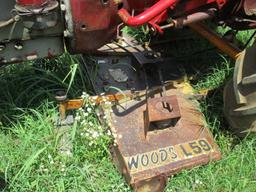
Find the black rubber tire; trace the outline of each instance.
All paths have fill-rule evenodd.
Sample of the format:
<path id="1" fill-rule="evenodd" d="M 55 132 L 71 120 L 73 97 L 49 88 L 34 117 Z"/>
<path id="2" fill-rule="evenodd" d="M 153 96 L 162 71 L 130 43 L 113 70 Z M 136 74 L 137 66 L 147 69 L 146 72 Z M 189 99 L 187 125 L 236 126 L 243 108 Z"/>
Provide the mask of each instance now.
<path id="1" fill-rule="evenodd" d="M 230 126 L 230 129 L 232 132 L 240 137 L 244 137 L 248 135 L 249 134 L 256 133 L 256 114 L 250 115 L 238 115 L 234 114 L 234 111 L 240 107 L 242 107 L 237 104 L 234 91 L 233 80 L 230 80 L 227 84 L 224 90 L 224 114 Z"/>

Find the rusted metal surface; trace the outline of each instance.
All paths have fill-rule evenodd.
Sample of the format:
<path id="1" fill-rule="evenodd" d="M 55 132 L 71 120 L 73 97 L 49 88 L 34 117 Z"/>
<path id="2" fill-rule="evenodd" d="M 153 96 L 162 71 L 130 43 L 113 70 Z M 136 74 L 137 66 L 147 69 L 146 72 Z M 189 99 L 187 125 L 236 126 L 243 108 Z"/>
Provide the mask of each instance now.
<path id="1" fill-rule="evenodd" d="M 105 53 L 113 55 L 125 55 L 129 54 L 133 55 L 140 65 L 151 63 L 155 63 L 162 62 L 163 60 L 160 53 L 152 50 L 150 47 L 145 46 L 137 41 L 135 38 L 127 34 L 123 34 L 122 38 L 119 41 L 119 43 L 114 43 L 108 44 L 102 47 L 98 50 L 98 54 L 103 54 Z"/>
<path id="2" fill-rule="evenodd" d="M 166 128 L 175 126 L 178 120 L 181 116 L 178 102 L 176 96 L 163 96 L 165 97 L 153 98 L 148 98 L 147 100 L 147 104 L 144 121 L 145 121 L 145 137 L 149 131 L 152 131 Z"/>
<path id="3" fill-rule="evenodd" d="M 201 22 L 205 20 L 210 19 L 214 17 L 216 13 L 216 9 L 209 9 L 209 10 L 202 12 L 192 13 L 194 14 L 184 16 L 177 19 L 173 19 L 171 23 L 164 26 L 161 26 L 161 29 L 171 28 L 175 27 L 177 28 L 181 28 L 190 24 L 193 23 Z"/>
<path id="4" fill-rule="evenodd" d="M 111 147 L 115 163 L 130 185 L 138 192 L 158 192 L 163 191 L 170 175 L 180 172 L 181 170 L 191 168 L 195 166 L 202 165 L 221 158 L 220 152 L 217 146 L 214 142 L 213 138 L 205 123 L 203 114 L 198 110 L 198 104 L 194 99 L 194 91 L 188 83 L 184 82 L 185 78 L 178 79 L 171 81 L 173 79 L 172 68 L 161 68 L 161 61 L 154 63 L 154 60 L 148 61 L 154 64 L 145 62 L 139 64 L 128 56 L 112 56 L 107 58 L 98 56 L 94 56 L 92 61 L 97 64 L 97 71 L 93 70 L 94 65 L 91 66 L 89 62 L 85 62 L 86 68 L 94 74 L 95 91 L 101 96 L 90 97 L 90 101 L 101 104 L 107 120 L 115 139 L 115 144 Z M 113 74 L 112 69 L 118 69 L 124 73 Z M 107 83 L 115 86 L 115 89 L 106 89 Z M 127 84 L 132 78 L 133 82 L 128 87 Z M 148 65 L 155 70 L 148 71 Z M 108 101 L 111 101 L 113 107 L 111 108 Z M 176 79 L 181 76 L 175 75 Z M 166 62 L 164 58 L 162 64 Z M 70 108 L 75 108 L 72 104 Z M 163 71 L 158 73 L 155 71 Z"/>
<path id="5" fill-rule="evenodd" d="M 66 119 L 67 111 L 72 110 L 78 109 L 82 107 L 84 105 L 84 101 L 81 97 L 81 99 L 76 99 L 68 100 L 67 98 L 67 94 L 66 96 L 65 92 L 60 91 L 55 97 L 55 99 L 59 102 L 59 106 L 60 120 L 62 120 L 62 121 Z"/>
<path id="6" fill-rule="evenodd" d="M 235 59 L 238 57 L 241 50 L 230 43 L 226 40 L 217 35 L 217 34 L 205 25 L 200 23 L 194 23 L 189 25 L 191 28 L 203 37 L 207 39 L 208 41 L 214 45 L 219 49 L 225 53 L 232 58 Z"/>
<path id="7" fill-rule="evenodd" d="M 148 132 L 145 138 L 145 121 L 144 116 L 147 109 L 147 102 L 145 98 L 140 101 L 131 101 L 120 107 L 116 106 L 111 110 L 105 110 L 112 132 L 117 135 L 116 140 L 117 146 L 113 147 L 114 160 L 118 166 L 120 171 L 125 177 L 128 183 L 132 185 L 136 191 L 162 191 L 162 184 L 159 184 L 159 188 L 153 190 L 155 180 L 153 178 L 162 179 L 179 172 L 184 169 L 191 168 L 195 166 L 206 164 L 212 161 L 219 160 L 221 156 L 220 152 L 212 136 L 205 123 L 203 115 L 201 114 L 195 101 L 189 100 L 177 89 L 171 89 L 167 91 L 167 97 L 175 95 L 179 104 L 180 116 L 175 125 L 170 126 L 163 129 L 155 129 Z M 140 186 L 144 181 L 147 186 L 145 190 L 136 189 L 136 186 Z M 173 117 L 178 117 L 178 114 Z M 144 188 L 142 184 L 141 189 Z M 151 182 L 152 178 L 154 182 Z"/>
<path id="8" fill-rule="evenodd" d="M 98 90 L 104 91 L 105 83 L 101 83 L 103 75 L 108 76 L 107 81 L 116 80 L 115 86 L 123 91 L 118 93 L 116 90 L 110 90 L 107 94 L 90 98 L 91 101 L 102 104 L 108 101 L 112 101 L 117 104 L 112 109 L 104 108 L 105 113 L 108 120 L 117 145 L 113 147 L 113 154 L 116 164 L 124 175 L 128 183 L 138 192 L 158 192 L 163 191 L 168 180 L 168 176 L 175 174 L 184 169 L 199 165 L 205 164 L 213 160 L 219 160 L 220 154 L 209 131 L 205 126 L 203 116 L 197 108 L 196 102 L 191 100 L 193 92 L 186 83 L 182 83 L 182 80 L 170 81 L 172 75 L 167 71 L 167 76 L 163 75 L 160 81 L 156 80 L 158 74 L 154 77 L 143 70 L 139 71 L 136 70 L 126 71 L 127 65 L 136 66 L 127 57 L 111 56 L 108 62 L 103 61 L 101 57 L 95 57 L 96 63 L 100 64 L 97 72 L 97 76 L 101 81 L 95 80 Z M 119 80 L 118 75 L 111 75 L 110 69 L 117 67 L 126 72 L 128 77 L 134 79 L 132 87 L 138 88 L 133 90 L 126 86 L 122 86 L 127 83 Z M 84 104 L 82 99 L 74 100 L 69 101 L 64 97 L 60 106 L 60 112 L 70 109 L 80 108 Z M 70 145 L 61 145 L 60 150 L 63 154 L 71 154 Z M 145 84 L 151 85 L 149 90 L 145 90 L 144 86 L 138 86 L 140 79 L 144 79 Z M 69 141 L 67 134 L 64 134 L 63 141 Z M 62 118 L 62 124 L 66 124 L 66 119 Z M 120 66 L 119 62 L 127 64 Z M 143 75 L 149 76 L 145 79 Z M 156 65 L 161 66 L 158 62 Z M 146 67 L 148 65 L 141 65 Z M 165 90 L 164 94 L 161 93 Z"/>
<path id="9" fill-rule="evenodd" d="M 66 111 L 71 110 L 78 109 L 82 107 L 84 103 L 84 100 L 82 99 L 76 99 L 72 100 L 68 100 L 60 103 L 59 108 L 60 106 L 60 109 L 61 119 L 65 119 L 66 117 Z"/>
<path id="10" fill-rule="evenodd" d="M 255 0 L 245 0 L 244 3 L 244 9 L 246 14 L 252 16 L 252 15 L 256 15 L 256 4 Z"/>
<path id="11" fill-rule="evenodd" d="M 70 39 L 71 43 L 70 45 L 71 51 L 80 53 L 96 49 L 114 39 L 117 31 L 116 28 L 120 23 L 120 19 L 116 16 L 118 5 L 114 0 L 105 1 L 97 0 L 99 1 L 85 0 L 70 0 L 71 10 L 70 10 L 72 15 L 74 31 L 72 39 Z"/>
<path id="12" fill-rule="evenodd" d="M 103 57 L 95 56 L 93 60 L 97 63 L 97 71 L 91 74 L 97 74 L 95 81 L 96 93 L 101 94 L 105 89 L 106 82 L 113 82 L 116 89 L 108 89 L 105 96 L 98 96 L 103 100 L 107 101 L 108 95 L 115 94 L 126 95 L 126 97 L 122 96 L 119 101 L 112 103 L 114 105 L 111 109 L 109 105 L 103 108 L 109 126 L 115 138 L 115 144 L 111 147 L 114 161 L 120 171 L 124 176 L 129 184 L 138 192 L 158 192 L 163 191 L 169 176 L 198 165 L 203 165 L 215 160 L 219 160 L 221 156 L 219 149 L 205 123 L 204 117 L 200 110 L 194 96 L 205 95 L 207 91 L 196 93 L 188 83 L 180 76 L 178 71 L 168 67 L 171 62 L 163 58 L 157 62 L 154 60 L 146 60 L 142 59 L 131 60 L 125 56 L 112 56 L 107 60 Z M 114 81 L 115 77 L 111 77 L 109 69 L 120 68 L 133 82 L 129 87 L 125 86 L 125 82 L 118 82 Z M 127 71 L 127 65 L 132 66 L 137 70 Z M 89 62 L 85 62 L 90 72 L 93 68 Z M 125 63 L 126 65 L 121 65 L 118 63 Z M 149 67 L 155 70 L 148 70 Z M 103 79 L 104 75 L 108 78 Z M 99 99 L 96 96 L 95 101 Z M 176 61 L 171 60 L 172 63 Z"/>
<path id="13" fill-rule="evenodd" d="M 59 109 L 61 120 L 65 119 L 67 111 L 74 110 L 78 109 L 84 106 L 85 102 L 84 99 L 80 98 L 81 99 L 75 99 L 67 100 L 67 97 L 65 96 L 56 96 L 55 98 L 59 103 Z M 129 99 L 136 99 L 136 97 L 140 97 L 140 94 L 135 93 L 133 94 L 115 94 L 100 96 L 93 96 L 89 97 L 89 101 L 98 105 L 99 105 L 106 102 L 121 102 L 122 100 Z"/>
<path id="14" fill-rule="evenodd" d="M 165 187 L 167 183 L 168 179 L 166 176 L 159 176 L 146 180 L 144 180 L 133 185 L 134 191 L 139 192 L 159 192 L 164 191 Z"/>

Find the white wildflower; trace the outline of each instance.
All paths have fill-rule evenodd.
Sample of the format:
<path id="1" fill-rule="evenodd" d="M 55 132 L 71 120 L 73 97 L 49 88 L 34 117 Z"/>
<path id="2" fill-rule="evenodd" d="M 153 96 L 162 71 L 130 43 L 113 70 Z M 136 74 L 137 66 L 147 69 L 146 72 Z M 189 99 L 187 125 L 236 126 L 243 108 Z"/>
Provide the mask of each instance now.
<path id="1" fill-rule="evenodd" d="M 93 138 L 95 138 L 99 137 L 99 133 L 95 131 L 92 135 Z"/>
<path id="2" fill-rule="evenodd" d="M 93 112 L 92 111 L 92 110 L 89 106 L 87 109 L 88 114 L 89 113 Z"/>
<path id="3" fill-rule="evenodd" d="M 85 92 L 83 92 L 81 97 L 84 99 L 89 97 L 89 95 Z"/>
<path id="4" fill-rule="evenodd" d="M 105 104 L 108 105 L 112 105 L 112 102 L 108 101 L 106 101 Z"/>
<path id="5" fill-rule="evenodd" d="M 107 133 L 108 136 L 111 136 L 112 134 L 110 130 L 108 130 Z"/>
<path id="6" fill-rule="evenodd" d="M 83 108 L 79 108 L 78 111 L 81 111 L 79 112 L 83 111 Z"/>
<path id="7" fill-rule="evenodd" d="M 71 156 L 72 154 L 73 153 L 69 150 L 67 150 L 66 153 L 66 155 Z"/>
<path id="8" fill-rule="evenodd" d="M 93 95 L 92 100 L 97 100 L 98 98 L 98 96 L 94 96 Z"/>
<path id="9" fill-rule="evenodd" d="M 96 62 L 99 64 L 106 64 L 108 62 L 106 61 L 108 60 L 100 59 Z"/>
<path id="10" fill-rule="evenodd" d="M 76 122 L 77 121 L 80 121 L 81 117 L 81 115 L 80 117 L 79 115 L 75 117 Z"/>

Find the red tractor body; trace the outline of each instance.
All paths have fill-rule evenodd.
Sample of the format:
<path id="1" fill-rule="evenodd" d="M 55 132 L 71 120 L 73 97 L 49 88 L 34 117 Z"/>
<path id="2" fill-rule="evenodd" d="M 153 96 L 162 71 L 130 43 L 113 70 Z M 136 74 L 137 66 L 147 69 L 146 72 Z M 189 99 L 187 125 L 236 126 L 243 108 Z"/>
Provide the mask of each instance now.
<path id="1" fill-rule="evenodd" d="M 68 46 L 69 51 L 75 53 L 83 53 L 96 50 L 105 44 L 116 38 L 117 34 L 121 28 L 120 24 L 136 27 L 143 25 L 147 25 L 156 32 L 163 33 L 163 25 L 170 24 L 177 28 L 181 28 L 186 25 L 203 20 L 213 18 L 217 21 L 228 24 L 233 27 L 238 26 L 243 29 L 251 28 L 255 27 L 255 22 L 249 22 L 255 18 L 255 3 L 251 0 L 241 0 L 237 1 L 231 0 L 188 0 L 184 1 L 180 0 L 122 0 L 65 0 L 60 2 L 56 0 L 13 0 L 9 1 L 1 0 L 0 29 L 0 64 L 4 64 L 45 57 L 50 57 L 61 54 L 64 49 L 64 45 Z"/>

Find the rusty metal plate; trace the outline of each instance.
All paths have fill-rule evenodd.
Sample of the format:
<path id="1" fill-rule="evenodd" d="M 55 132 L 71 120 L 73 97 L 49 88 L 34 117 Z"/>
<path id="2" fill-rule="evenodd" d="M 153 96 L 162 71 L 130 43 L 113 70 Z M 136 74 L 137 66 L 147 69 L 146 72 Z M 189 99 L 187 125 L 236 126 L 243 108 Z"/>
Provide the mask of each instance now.
<path id="1" fill-rule="evenodd" d="M 190 99 L 186 99 L 184 95 L 177 89 L 172 89 L 167 91 L 167 97 L 169 96 L 176 95 L 179 105 L 180 117 L 175 126 L 159 130 L 148 131 L 146 138 L 144 134 L 145 129 L 144 118 L 144 114 L 147 108 L 146 100 L 128 102 L 124 105 L 122 107 L 116 106 L 109 110 L 105 110 L 105 114 L 107 115 L 112 132 L 116 135 L 116 146 L 113 146 L 113 150 L 114 160 L 120 171 L 125 177 L 128 183 L 132 185 L 136 191 L 141 191 L 136 189 L 137 187 L 141 188 L 141 183 L 147 183 L 149 191 L 160 191 L 161 185 L 155 190 L 152 189 L 153 185 L 152 179 L 170 176 L 179 172 L 184 169 L 206 164 L 212 161 L 219 160 L 221 156 L 220 152 L 210 132 L 205 123 L 204 117 L 198 109 L 197 102 Z M 146 182 L 148 179 L 149 183 Z"/>
<path id="2" fill-rule="evenodd" d="M 180 113 L 179 105 L 177 101 L 177 97 L 173 95 L 172 96 L 166 97 L 153 98 L 149 98 L 147 102 L 148 109 L 147 110 L 150 122 L 154 122 L 159 121 L 171 119 L 180 118 L 181 114 Z M 165 108 L 163 107 L 164 103 L 168 104 L 170 109 Z"/>
<path id="3" fill-rule="evenodd" d="M 169 176 L 179 172 L 184 169 L 191 168 L 195 166 L 202 165 L 221 158 L 220 152 L 205 122 L 204 115 L 200 112 L 198 104 L 193 98 L 194 91 L 188 83 L 181 81 L 182 74 L 179 70 L 183 64 L 175 60 L 165 60 L 159 63 L 152 63 L 144 65 L 140 65 L 126 56 L 114 56 L 108 57 L 108 61 L 98 56 L 95 60 L 98 65 L 97 76 L 94 83 L 95 91 L 100 94 L 104 91 L 103 95 L 114 94 L 118 94 L 127 95 L 126 99 L 114 102 L 116 105 L 103 107 L 107 122 L 115 138 L 115 142 L 112 148 L 113 159 L 115 163 L 128 182 L 136 192 L 159 192 L 163 191 Z M 109 73 L 112 68 L 119 69 L 124 72 L 114 76 Z M 115 81 L 125 74 L 129 77 L 127 82 Z M 167 107 L 168 111 L 162 110 L 161 103 L 169 104 L 171 107 Z M 105 90 L 107 84 L 113 85 L 116 89 Z M 90 71 L 93 70 L 92 65 L 84 63 Z M 156 71 L 162 71 L 162 79 L 159 75 Z M 132 84 L 126 83 L 132 79 Z M 137 70 L 130 70 L 131 67 Z M 167 82 L 164 86 L 162 82 Z M 137 96 L 132 96 L 135 92 Z M 155 126 L 150 127 L 151 123 Z"/>

